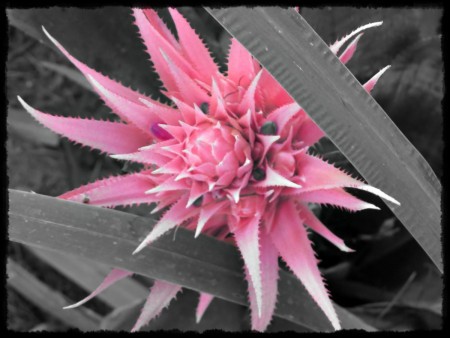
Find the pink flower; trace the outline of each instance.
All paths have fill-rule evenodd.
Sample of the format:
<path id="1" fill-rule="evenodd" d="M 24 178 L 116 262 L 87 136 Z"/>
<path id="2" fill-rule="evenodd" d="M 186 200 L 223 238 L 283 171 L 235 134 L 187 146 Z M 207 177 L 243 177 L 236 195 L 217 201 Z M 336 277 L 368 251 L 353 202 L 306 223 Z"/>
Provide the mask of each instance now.
<path id="1" fill-rule="evenodd" d="M 164 94 L 171 99 L 176 107 L 166 105 L 131 90 L 95 71 L 74 58 L 44 30 L 47 35 L 84 75 L 109 107 L 122 119 L 123 123 L 59 117 L 37 111 L 18 98 L 27 111 L 45 126 L 72 140 L 101 150 L 118 159 L 142 163 L 147 167 L 142 172 L 100 180 L 63 194 L 60 198 L 104 207 L 157 202 L 157 210 L 168 207 L 167 211 L 135 251 L 139 251 L 176 226 L 183 225 L 195 231 L 195 237 L 202 232 L 223 239 L 231 232 L 245 263 L 254 330 L 264 331 L 271 320 L 276 303 L 279 255 L 301 281 L 336 329 L 340 329 L 339 321 L 324 285 L 307 233 L 307 226 L 344 251 L 351 251 L 342 240 L 329 231 L 308 208 L 308 203 L 330 204 L 354 211 L 379 208 L 354 197 L 343 189 L 349 187 L 368 191 L 394 203 L 399 203 L 379 190 L 351 177 L 328 163 L 307 153 L 308 148 L 324 135 L 302 108 L 236 40 L 232 39 L 228 57 L 228 73 L 222 74 L 202 41 L 176 9 L 170 9 L 178 34 L 178 41 L 153 9 L 133 9 L 135 19 L 146 48 L 165 88 Z M 133 330 L 137 330 L 158 314 L 175 296 L 182 287 L 157 280 Z M 339 57 L 345 64 L 353 55 L 362 30 L 382 24 L 375 23 L 361 27 L 329 47 L 336 55 L 346 41 L 353 39 Z M 101 285 L 90 296 L 71 307 L 80 305 L 117 281 L 130 275 L 127 271 L 114 269 Z M 198 321 L 214 296 L 201 294 L 197 314 Z M 367 91 L 371 90 L 386 67 L 364 85 Z"/>

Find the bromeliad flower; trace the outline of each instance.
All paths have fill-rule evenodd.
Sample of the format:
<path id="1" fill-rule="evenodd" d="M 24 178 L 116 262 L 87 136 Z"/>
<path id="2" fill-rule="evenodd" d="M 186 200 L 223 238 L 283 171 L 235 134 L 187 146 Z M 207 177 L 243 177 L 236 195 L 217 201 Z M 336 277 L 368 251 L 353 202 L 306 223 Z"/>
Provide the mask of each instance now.
<path id="1" fill-rule="evenodd" d="M 116 159 L 142 163 L 145 168 L 141 172 L 100 180 L 61 195 L 62 199 L 104 207 L 157 202 L 155 211 L 167 209 L 153 229 L 134 252 L 140 251 L 173 228 L 183 226 L 194 231 L 196 236 L 202 233 L 222 239 L 230 234 L 243 257 L 248 284 L 253 330 L 264 331 L 271 320 L 276 303 L 279 255 L 301 281 L 336 329 L 341 327 L 323 282 L 307 233 L 308 227 L 344 251 L 352 251 L 308 209 L 308 203 L 328 204 L 354 211 L 379 208 L 354 197 L 343 189 L 347 187 L 368 191 L 394 203 L 399 203 L 378 189 L 353 178 L 325 161 L 307 153 L 308 148 L 325 135 L 305 112 L 271 76 L 235 39 L 231 39 L 226 74 L 221 73 L 204 44 L 177 9 L 169 9 L 179 35 L 177 40 L 154 10 L 133 9 L 133 13 L 143 41 L 165 89 L 162 93 L 172 100 L 173 105 L 166 105 L 127 88 L 90 68 L 74 58 L 44 30 L 47 35 L 62 52 L 84 75 L 103 100 L 124 123 L 52 116 L 33 109 L 19 97 L 26 110 L 45 126 L 72 140 L 106 152 Z M 132 330 L 137 330 L 158 314 L 181 290 L 180 286 L 156 280 L 139 319 Z M 332 45 L 331 49 L 336 55 L 347 41 L 351 41 L 339 57 L 343 64 L 350 60 L 364 30 L 382 23 L 373 23 L 360 28 Z M 114 269 L 90 296 L 71 307 L 79 306 L 115 282 L 130 275 L 128 271 Z M 199 321 L 214 296 L 202 293 L 196 315 Z M 364 85 L 367 91 L 371 90 L 387 66 Z"/>

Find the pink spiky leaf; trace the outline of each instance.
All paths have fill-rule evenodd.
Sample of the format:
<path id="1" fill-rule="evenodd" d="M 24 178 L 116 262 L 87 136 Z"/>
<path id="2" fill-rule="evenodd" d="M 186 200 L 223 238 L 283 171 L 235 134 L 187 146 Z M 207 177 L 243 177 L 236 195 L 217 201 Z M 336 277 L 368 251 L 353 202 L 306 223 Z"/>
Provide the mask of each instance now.
<path id="1" fill-rule="evenodd" d="M 186 204 L 188 200 L 188 195 L 185 195 L 179 199 L 164 215 L 154 227 L 150 233 L 141 243 L 133 253 L 135 254 L 142 250 L 146 246 L 152 242 L 171 229 L 199 213 L 199 209 L 195 207 L 186 208 Z"/>
<path id="2" fill-rule="evenodd" d="M 181 48 L 178 42 L 161 18 L 160 18 L 155 10 L 151 9 L 142 9 L 142 11 L 150 24 L 164 39 L 176 49 L 177 49 Z"/>
<path id="3" fill-rule="evenodd" d="M 181 118 L 181 116 L 178 110 L 168 106 L 159 103 L 159 102 L 152 100 L 147 99 L 149 98 L 140 98 L 139 100 L 152 111 L 152 113 L 156 115 L 163 121 L 168 124 L 172 125 L 176 125 Z"/>
<path id="4" fill-rule="evenodd" d="M 324 204 L 329 204 L 335 206 L 341 207 L 347 209 L 351 211 L 357 211 L 366 209 L 370 209 L 381 210 L 376 206 L 361 200 L 357 198 L 345 191 L 341 188 L 337 188 L 333 189 L 319 190 L 307 192 L 298 195 L 302 202 Z"/>
<path id="5" fill-rule="evenodd" d="M 361 33 L 351 42 L 345 50 L 339 57 L 340 61 L 344 64 L 345 64 L 350 61 L 356 51 L 358 42 L 361 37 L 362 37 L 363 33 Z"/>
<path id="6" fill-rule="evenodd" d="M 200 234 L 205 225 L 211 217 L 213 217 L 217 212 L 225 207 L 228 202 L 227 201 L 223 201 L 221 202 L 215 203 L 211 203 L 202 207 L 200 213 L 198 223 L 196 228 L 195 237 L 198 237 Z"/>
<path id="7" fill-rule="evenodd" d="M 185 18 L 174 8 L 169 8 L 169 11 L 175 24 L 180 42 L 184 53 L 185 53 L 198 72 L 202 81 L 209 82 L 213 76 L 215 76 L 218 72 L 218 68 L 211 56 L 207 48 Z"/>
<path id="8" fill-rule="evenodd" d="M 234 234 L 237 245 L 241 253 L 250 277 L 249 284 L 253 285 L 256 300 L 257 316 L 261 318 L 262 312 L 262 293 L 261 270 L 259 239 L 259 223 L 261 218 L 261 214 L 259 214 L 246 221 L 240 221 L 232 231 Z"/>
<path id="9" fill-rule="evenodd" d="M 272 319 L 275 308 L 277 297 L 278 264 L 278 252 L 271 240 L 269 235 L 264 231 L 260 231 L 260 238 L 261 264 L 262 306 L 262 312 L 260 318 L 257 314 L 257 306 L 255 290 L 253 283 L 249 283 L 249 296 L 252 315 L 251 319 L 252 325 L 252 330 L 264 332 Z M 251 280 L 247 275 L 247 280 L 251 282 Z M 246 273 L 248 276 L 248 269 L 246 269 Z"/>
<path id="10" fill-rule="evenodd" d="M 255 112 L 255 97 L 256 89 L 262 73 L 262 69 L 252 80 L 243 97 L 238 108 L 238 109 L 241 113 L 245 113 L 249 111 L 253 113 Z"/>
<path id="11" fill-rule="evenodd" d="M 348 187 L 355 188 L 369 192 L 395 204 L 400 205 L 398 201 L 383 192 L 379 189 L 375 188 L 353 178 L 332 165 L 316 157 L 303 153 L 299 157 L 297 163 L 299 170 L 298 175 L 304 178 L 304 182 L 298 192 L 305 192 L 318 190 Z"/>
<path id="12" fill-rule="evenodd" d="M 39 111 L 29 106 L 21 97 L 17 97 L 19 101 L 28 113 L 45 126 L 55 132 L 71 140 L 100 150 L 109 153 L 126 153 L 134 151 L 141 147 L 150 143 L 151 139 L 134 126 L 116 122 L 102 121 L 50 115 Z"/>
<path id="13" fill-rule="evenodd" d="M 350 39 L 354 36 L 365 30 L 370 28 L 375 27 L 382 25 L 382 21 L 378 22 L 376 22 L 364 25 L 355 30 L 341 39 L 336 41 L 335 43 L 330 46 L 330 50 L 335 54 L 337 54 L 341 47 Z"/>
<path id="14" fill-rule="evenodd" d="M 301 281 L 312 297 L 326 315 L 332 324 L 335 330 L 341 329 L 340 323 L 326 289 L 320 272 L 317 265 L 318 263 L 308 238 L 306 230 L 303 225 L 303 221 L 299 216 L 294 204 L 293 200 L 285 200 L 280 202 L 278 210 L 272 226 L 270 235 L 282 258 L 294 273 Z"/>
<path id="15" fill-rule="evenodd" d="M 149 151 L 143 150 L 144 151 L 133 152 L 135 153 L 110 155 L 110 157 L 118 160 L 131 161 L 139 163 L 149 164 L 155 164 L 158 166 L 162 166 L 171 161 L 171 158 L 157 153 L 153 151 Z"/>
<path id="16" fill-rule="evenodd" d="M 303 220 L 305 224 L 315 232 L 327 240 L 341 250 L 345 252 L 351 252 L 355 251 L 346 246 L 343 240 L 335 235 L 310 211 L 308 207 L 299 203 L 297 206 L 300 212 L 301 219 Z"/>
<path id="17" fill-rule="evenodd" d="M 72 305 L 64 307 L 64 309 L 72 309 L 80 306 L 95 297 L 102 292 L 117 282 L 129 276 L 133 275 L 133 272 L 115 268 L 109 273 L 98 287 L 89 295 L 85 298 L 78 302 Z"/>
<path id="18" fill-rule="evenodd" d="M 255 187 L 270 187 L 275 186 L 282 187 L 297 188 L 301 188 L 302 186 L 291 181 L 287 179 L 278 173 L 268 165 L 266 167 L 266 178 L 258 183 L 254 184 Z"/>
<path id="19" fill-rule="evenodd" d="M 175 298 L 177 294 L 181 291 L 182 287 L 171 283 L 159 280 L 156 280 L 151 288 L 151 289 L 140 315 L 135 324 L 131 330 L 131 332 L 135 332 L 147 324 L 154 318 L 158 316 L 164 308 L 168 306 L 171 301 Z"/>
<path id="20" fill-rule="evenodd" d="M 388 65 L 375 74 L 374 76 L 363 85 L 363 88 L 369 93 L 370 93 L 378 81 L 381 76 L 392 66 Z"/>
<path id="21" fill-rule="evenodd" d="M 195 72 L 189 62 L 182 57 L 179 50 L 173 46 L 171 42 L 162 34 L 159 25 L 155 29 L 154 22 L 149 20 L 143 10 L 135 8 L 133 10 L 133 14 L 135 18 L 135 22 L 139 29 L 142 38 L 153 63 L 156 71 L 159 75 L 165 88 L 170 91 L 177 90 L 176 82 L 165 61 L 160 51 L 161 48 L 173 61 L 175 63 L 191 76 L 194 75 Z"/>
<path id="22" fill-rule="evenodd" d="M 153 196 L 146 195 L 144 191 L 154 186 L 154 182 L 144 172 L 132 174 L 104 179 L 81 187 L 65 193 L 59 196 L 59 198 L 71 201 L 106 207 L 112 207 L 120 205 L 128 205 L 157 202 Z"/>
<path id="23" fill-rule="evenodd" d="M 192 77 L 178 67 L 164 51 L 165 50 L 160 49 L 160 52 L 168 66 L 168 68 L 174 79 L 177 87 L 175 92 L 178 92 L 185 103 L 191 105 L 195 104 L 200 105 L 204 102 L 208 102 L 209 98 L 205 91 L 198 86 L 192 78 Z"/>
<path id="24" fill-rule="evenodd" d="M 214 296 L 206 293 L 200 293 L 199 302 L 196 309 L 196 323 L 200 322 L 205 312 L 214 298 Z"/>

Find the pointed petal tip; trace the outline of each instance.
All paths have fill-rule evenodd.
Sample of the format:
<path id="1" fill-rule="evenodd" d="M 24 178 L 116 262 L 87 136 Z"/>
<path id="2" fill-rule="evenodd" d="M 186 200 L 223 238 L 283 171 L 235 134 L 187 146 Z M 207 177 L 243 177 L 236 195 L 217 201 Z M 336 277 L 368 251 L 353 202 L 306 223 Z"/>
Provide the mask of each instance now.
<path id="1" fill-rule="evenodd" d="M 44 26 L 41 26 L 44 33 L 50 41 L 54 44 L 59 47 L 60 45 L 58 41 L 51 35 L 50 34 L 45 28 Z"/>
<path id="2" fill-rule="evenodd" d="M 31 115 L 37 119 L 37 114 L 35 109 L 28 104 L 19 96 L 17 96 L 17 98 L 19 102 L 26 111 Z"/>
<path id="3" fill-rule="evenodd" d="M 372 204 L 368 203 L 364 203 L 364 210 L 370 209 L 377 210 L 381 210 L 380 208 Z"/>
<path id="4" fill-rule="evenodd" d="M 134 255 L 140 252 L 147 244 L 146 242 L 142 242 L 132 253 L 132 255 Z"/>
<path id="5" fill-rule="evenodd" d="M 375 187 L 368 185 L 364 185 L 366 184 L 362 185 L 358 185 L 353 187 L 360 190 L 366 191 L 375 195 L 383 199 L 395 204 L 399 206 L 402 204 L 394 198 L 389 195 L 385 193 L 381 190 Z"/>
<path id="6" fill-rule="evenodd" d="M 117 160 L 126 160 L 126 158 L 127 154 L 112 154 L 108 156 L 110 157 Z"/>
<path id="7" fill-rule="evenodd" d="M 202 230 L 197 227 L 194 235 L 194 238 L 198 238 L 199 234 L 200 236 L 201 231 Z"/>
<path id="8" fill-rule="evenodd" d="M 41 28 L 44 33 L 50 38 L 50 35 L 44 26 L 45 25 L 41 25 Z"/>
<path id="9" fill-rule="evenodd" d="M 376 77 L 377 80 L 389 69 L 391 68 L 391 65 L 388 65 L 386 66 L 379 71 L 374 77 Z"/>
<path id="10" fill-rule="evenodd" d="M 355 250 L 350 248 L 345 245 L 339 249 L 341 250 L 341 251 L 349 253 L 355 252 Z"/>
<path id="11" fill-rule="evenodd" d="M 18 95 L 17 94 L 17 98 L 21 105 L 27 110 L 30 108 L 32 108 Z"/>
<path id="12" fill-rule="evenodd" d="M 66 306 L 61 309 L 65 310 L 72 309 L 76 307 L 76 304 L 74 304 L 72 305 Z"/>

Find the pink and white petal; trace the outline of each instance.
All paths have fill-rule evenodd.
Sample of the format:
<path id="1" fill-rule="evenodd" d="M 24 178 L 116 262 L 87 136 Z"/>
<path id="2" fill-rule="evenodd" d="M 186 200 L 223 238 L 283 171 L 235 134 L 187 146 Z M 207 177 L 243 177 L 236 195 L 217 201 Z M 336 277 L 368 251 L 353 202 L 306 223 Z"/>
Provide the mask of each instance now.
<path id="1" fill-rule="evenodd" d="M 181 115 L 178 110 L 168 106 L 160 103 L 154 100 L 150 100 L 147 98 L 140 98 L 140 101 L 151 110 L 152 113 L 157 116 L 163 121 L 167 124 L 172 125 L 177 125 L 179 120 L 181 119 Z"/>
<path id="2" fill-rule="evenodd" d="M 239 105 L 238 110 L 242 115 L 250 110 L 251 113 L 254 113 L 256 105 L 255 104 L 255 95 L 256 89 L 262 73 L 262 71 L 259 71 L 258 73 L 253 79 L 251 83 L 247 89 Z"/>
<path id="3" fill-rule="evenodd" d="M 22 98 L 18 97 L 18 99 L 24 108 L 37 120 L 45 126 L 55 132 L 73 141 L 98 149 L 107 153 L 127 153 L 135 151 L 140 147 L 147 145 L 151 142 L 151 138 L 143 133 L 134 126 L 116 122 L 102 121 L 50 115 L 39 111 L 28 105 Z"/>
<path id="4" fill-rule="evenodd" d="M 175 104 L 179 110 L 180 113 L 182 118 L 179 122 L 181 126 L 185 128 L 188 134 L 189 134 L 189 132 L 196 129 L 195 124 L 195 110 L 191 105 L 184 102 L 175 97 L 170 97 L 170 98 Z"/>
<path id="5" fill-rule="evenodd" d="M 115 268 L 109 273 L 98 287 L 89 295 L 85 298 L 78 302 L 72 305 L 64 307 L 64 309 L 72 309 L 82 305 L 93 298 L 117 282 L 129 276 L 133 275 L 133 272 Z"/>
<path id="6" fill-rule="evenodd" d="M 354 54 L 357 48 L 357 45 L 359 40 L 363 34 L 364 33 L 361 33 L 351 42 L 345 50 L 339 57 L 340 61 L 344 64 L 345 64 L 350 61 Z"/>
<path id="7" fill-rule="evenodd" d="M 200 322 L 205 312 L 214 298 L 214 296 L 206 293 L 200 293 L 199 302 L 196 309 L 196 323 Z"/>
<path id="8" fill-rule="evenodd" d="M 315 232 L 324 238 L 344 252 L 351 252 L 355 251 L 346 246 L 343 240 L 335 235 L 310 211 L 308 207 L 299 203 L 297 206 L 300 212 L 300 216 L 304 223 Z"/>
<path id="9" fill-rule="evenodd" d="M 318 262 L 316 258 L 302 220 L 299 216 L 293 201 L 289 199 L 281 202 L 272 227 L 270 235 L 274 244 L 278 250 L 282 258 L 303 284 L 312 297 L 322 310 L 330 321 L 335 330 L 341 329 L 340 323 L 326 289 L 320 272 L 318 268 Z"/>
<path id="10" fill-rule="evenodd" d="M 147 19 L 154 29 L 170 44 L 176 49 L 180 49 L 179 43 L 178 42 L 161 18 L 160 18 L 155 10 L 151 9 L 144 9 L 142 10 Z"/>
<path id="11" fill-rule="evenodd" d="M 271 321 L 275 308 L 277 298 L 278 262 L 278 251 L 273 244 L 270 237 L 266 232 L 262 231 L 260 234 L 261 267 L 262 283 L 262 312 L 260 317 L 258 316 L 255 289 L 248 275 L 248 271 L 246 268 L 246 273 L 247 281 L 249 281 L 249 293 L 250 305 L 252 314 L 251 318 L 252 326 L 252 330 L 264 332 Z"/>
<path id="12" fill-rule="evenodd" d="M 382 69 L 377 73 L 369 80 L 363 85 L 363 88 L 369 93 L 370 93 L 378 81 L 379 79 L 384 73 L 386 71 L 392 66 L 388 65 Z"/>
<path id="13" fill-rule="evenodd" d="M 95 182 L 65 193 L 58 198 L 76 202 L 105 207 L 112 207 L 122 205 L 142 204 L 144 203 L 149 204 L 157 201 L 153 196 L 149 196 L 145 191 L 151 189 L 155 184 L 148 176 L 140 173 L 114 177 Z"/>
<path id="14" fill-rule="evenodd" d="M 207 192 L 208 192 L 208 183 L 204 182 L 193 181 L 191 187 L 189 195 L 189 198 L 186 205 L 186 209 L 193 205 L 193 203 Z"/>
<path id="15" fill-rule="evenodd" d="M 301 185 L 295 183 L 282 176 L 282 175 L 278 173 L 268 165 L 266 167 L 266 178 L 263 180 L 258 182 L 253 185 L 255 187 L 270 187 L 275 186 L 279 187 L 300 188 L 301 188 Z"/>
<path id="16" fill-rule="evenodd" d="M 119 160 L 131 161 L 134 162 L 148 164 L 155 164 L 160 167 L 163 166 L 172 160 L 172 158 L 159 154 L 153 151 L 148 151 L 144 150 L 133 153 L 125 154 L 109 155 L 113 158 Z"/>
<path id="17" fill-rule="evenodd" d="M 216 121 L 209 117 L 209 114 L 205 114 L 198 106 L 198 105 L 194 103 L 195 122 L 197 126 L 198 125 L 205 122 L 213 123 Z M 207 102 L 206 100 L 204 103 L 208 103 L 209 101 L 209 97 Z"/>
<path id="18" fill-rule="evenodd" d="M 191 63 L 198 72 L 200 76 L 200 80 L 204 82 L 209 83 L 219 70 L 217 65 L 212 58 L 207 48 L 191 26 L 183 16 L 174 8 L 169 8 L 169 11 L 175 24 L 181 46 L 185 55 L 187 56 Z"/>
<path id="19" fill-rule="evenodd" d="M 347 209 L 351 211 L 357 211 L 367 209 L 374 209 L 379 210 L 379 208 L 374 205 L 361 200 L 355 197 L 341 188 L 337 188 L 333 189 L 319 190 L 302 193 L 298 196 L 301 201 L 305 203 L 310 203 L 327 204 L 340 207 Z"/>
<path id="20" fill-rule="evenodd" d="M 398 201 L 376 188 L 357 180 L 330 164 L 314 156 L 311 156 L 305 153 L 301 153 L 297 158 L 298 172 L 298 176 L 304 178 L 302 188 L 297 192 L 303 192 L 327 189 L 347 187 L 360 189 L 371 193 L 391 202 L 392 203 L 400 205 Z"/>
<path id="21" fill-rule="evenodd" d="M 166 53 L 161 49 L 160 50 L 162 55 L 175 82 L 177 88 L 175 92 L 179 92 L 182 98 L 185 103 L 191 105 L 196 104 L 199 106 L 205 102 L 209 102 L 209 98 L 205 91 L 194 81 L 192 76 L 188 74 L 178 67 Z"/>
<path id="22" fill-rule="evenodd" d="M 260 258 L 259 223 L 261 219 L 261 212 L 248 220 L 239 220 L 237 225 L 230 229 L 233 232 L 237 245 L 242 256 L 246 267 L 250 276 L 251 284 L 254 288 L 255 296 L 256 300 L 257 316 L 261 317 L 263 308 L 262 297 L 261 262 Z"/>
<path id="23" fill-rule="evenodd" d="M 152 174 L 178 174 L 185 167 L 185 163 L 183 159 L 180 157 L 175 157 L 174 159 L 157 169 L 152 172 Z"/>
<path id="24" fill-rule="evenodd" d="M 140 315 L 137 321 L 131 330 L 131 332 L 136 332 L 141 328 L 146 325 L 153 319 L 159 315 L 165 307 L 167 307 L 170 303 L 182 289 L 182 287 L 171 283 L 159 280 L 156 280 L 151 288 L 150 292 L 145 303 Z"/>
<path id="25" fill-rule="evenodd" d="M 225 104 L 222 93 L 221 93 L 216 81 L 215 81 L 213 77 L 212 81 L 211 96 L 209 109 L 211 116 L 212 116 L 218 120 L 225 120 L 229 119 L 229 115 L 226 111 Z"/>
<path id="26" fill-rule="evenodd" d="M 153 26 L 153 22 L 149 21 L 142 9 L 133 8 L 133 14 L 136 20 L 135 22 L 139 29 L 140 34 L 142 38 L 153 63 L 156 71 L 159 75 L 165 88 L 169 91 L 177 91 L 177 87 L 176 82 L 171 72 L 160 51 L 162 49 L 177 65 L 191 76 L 196 73 L 193 69 L 189 62 L 182 57 L 178 49 L 174 47 L 170 41 L 166 40 L 165 34 L 161 35 L 159 27 L 157 29 Z"/>
<path id="27" fill-rule="evenodd" d="M 153 135 L 151 131 L 151 127 L 153 124 L 162 122 L 161 118 L 153 113 L 149 108 L 145 106 L 126 99 L 109 91 L 93 78 L 92 76 L 88 75 L 87 77 L 89 81 L 93 86 L 101 95 L 105 101 L 120 117 L 124 117 L 125 120 L 130 122 L 147 134 L 153 138 Z"/>
<path id="28" fill-rule="evenodd" d="M 280 139 L 280 136 L 278 135 L 267 135 L 257 134 L 257 137 L 261 142 L 263 146 L 263 149 L 259 165 L 264 161 L 266 155 L 270 148 L 274 143 Z"/>
<path id="29" fill-rule="evenodd" d="M 376 22 L 364 25 L 355 30 L 341 39 L 336 41 L 335 43 L 330 46 L 330 50 L 335 54 L 337 54 L 341 47 L 350 39 L 354 36 L 365 30 L 370 28 L 375 27 L 382 25 L 382 21 L 378 22 Z"/>
<path id="30" fill-rule="evenodd" d="M 197 225 L 195 232 L 195 237 L 199 236 L 206 223 L 217 213 L 222 209 L 226 207 L 228 203 L 228 201 L 220 201 L 222 202 L 214 203 L 214 202 L 201 207 L 200 213 Z"/>
<path id="31" fill-rule="evenodd" d="M 158 203 L 156 207 L 151 211 L 151 214 L 154 214 L 160 211 L 173 204 L 182 197 L 182 195 L 186 193 L 184 192 L 165 192 L 155 195 L 158 199 Z"/>
<path id="32" fill-rule="evenodd" d="M 184 181 L 186 180 L 176 180 L 176 178 L 172 176 L 168 178 L 163 182 L 149 190 L 146 191 L 147 194 L 153 194 L 163 192 L 172 191 L 183 190 L 187 190 L 191 187 Z"/>
<path id="33" fill-rule="evenodd" d="M 157 223 L 154 227 L 150 233 L 141 243 L 133 253 L 136 254 L 149 244 L 154 241 L 162 235 L 176 226 L 179 225 L 188 219 L 195 216 L 199 214 L 200 209 L 195 207 L 185 208 L 188 200 L 188 196 L 189 195 L 185 194 L 169 209 Z"/>

